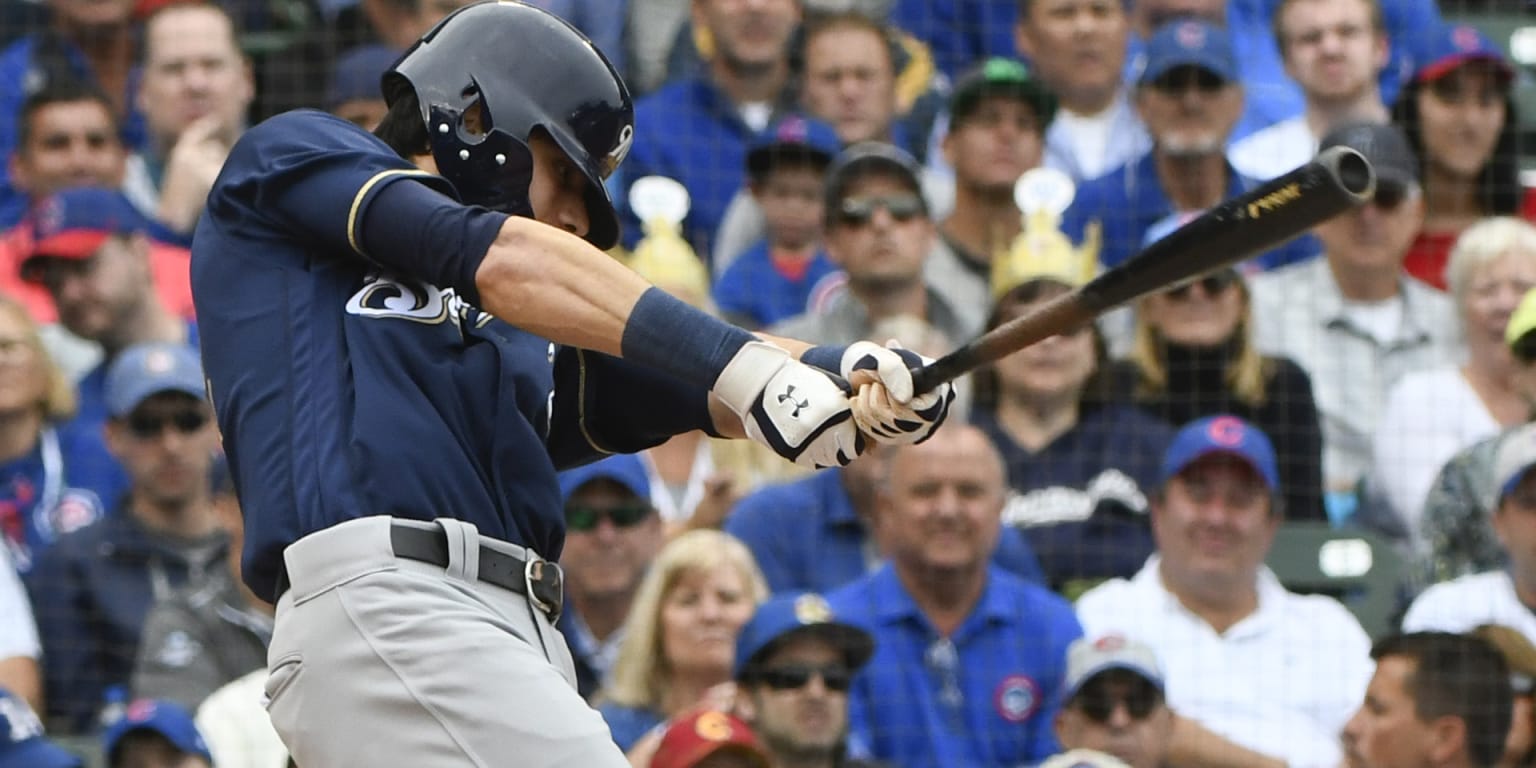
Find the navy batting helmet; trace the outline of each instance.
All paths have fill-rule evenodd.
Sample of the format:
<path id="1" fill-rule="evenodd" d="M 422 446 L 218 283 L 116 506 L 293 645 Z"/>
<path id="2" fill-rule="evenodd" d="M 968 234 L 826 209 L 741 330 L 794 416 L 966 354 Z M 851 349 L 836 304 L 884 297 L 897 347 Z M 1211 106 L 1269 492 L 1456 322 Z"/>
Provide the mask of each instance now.
<path id="1" fill-rule="evenodd" d="M 431 150 L 440 174 L 454 184 L 464 201 L 515 214 L 532 215 L 527 196 L 533 165 L 528 143 L 535 129 L 543 129 L 587 177 L 586 203 L 589 221 L 588 241 L 608 249 L 618 241 L 618 220 L 603 182 L 626 156 L 633 137 L 633 104 L 627 88 L 608 60 L 588 39 L 562 19 L 537 8 L 508 0 L 497 0 L 469 5 L 448 15 L 411 48 L 383 77 L 385 100 L 389 104 L 414 91 L 429 134 Z"/>

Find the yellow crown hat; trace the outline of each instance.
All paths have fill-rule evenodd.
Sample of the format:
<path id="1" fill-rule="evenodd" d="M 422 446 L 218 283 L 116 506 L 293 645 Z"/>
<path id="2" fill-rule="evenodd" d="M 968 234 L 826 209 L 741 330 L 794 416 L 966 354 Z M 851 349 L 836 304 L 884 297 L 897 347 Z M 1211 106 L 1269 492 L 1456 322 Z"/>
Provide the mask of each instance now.
<path id="1" fill-rule="evenodd" d="M 1023 228 L 1006 252 L 993 259 L 991 282 L 994 301 L 1018 286 L 1034 280 L 1047 279 L 1075 287 L 1085 284 L 1097 274 L 1101 236 L 1098 221 L 1092 222 L 1086 227 L 1083 242 L 1076 247 L 1060 228 L 1061 216 L 1075 196 L 1075 188 L 1069 177 L 1055 169 L 1035 168 L 1021 176 L 1014 189 L 1015 203 L 1022 212 Z"/>
<path id="2" fill-rule="evenodd" d="M 675 180 L 659 176 L 647 176 L 635 181 L 629 191 L 629 205 L 641 220 L 644 236 L 626 260 L 628 266 L 650 282 L 684 300 L 697 305 L 707 303 L 710 292 L 710 281 L 707 269 L 681 233 L 681 224 L 689 209 L 689 197 L 685 188 Z"/>

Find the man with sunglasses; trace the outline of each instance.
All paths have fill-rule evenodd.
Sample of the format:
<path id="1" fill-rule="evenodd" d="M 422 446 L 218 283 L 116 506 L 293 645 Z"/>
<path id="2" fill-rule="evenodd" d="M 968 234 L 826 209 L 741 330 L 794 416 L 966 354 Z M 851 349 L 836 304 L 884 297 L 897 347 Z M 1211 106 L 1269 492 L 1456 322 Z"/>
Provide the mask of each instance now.
<path id="1" fill-rule="evenodd" d="M 1134 105 L 1153 141 L 1150 152 L 1081 186 L 1062 218 L 1062 230 L 1075 242 L 1081 242 L 1090 222 L 1097 221 L 1102 229 L 1101 262 L 1107 267 L 1116 267 L 1140 249 L 1150 228 L 1173 215 L 1204 211 L 1257 185 L 1241 174 L 1226 160 L 1225 147 L 1243 110 L 1244 92 L 1236 52 L 1227 30 L 1204 20 L 1182 18 L 1159 26 L 1148 40 L 1133 95 Z M 1289 263 L 1314 255 L 1315 250 L 1300 239 L 1255 257 L 1265 267 Z"/>
<path id="2" fill-rule="evenodd" d="M 589 700 L 607 681 L 624 637 L 623 628 L 640 581 L 663 543 L 664 535 L 660 516 L 650 503 L 650 484 L 644 467 L 636 455 L 620 454 L 560 474 L 559 480 L 566 521 L 566 540 L 560 561 L 565 573 L 565 606 L 557 625 L 569 643 L 577 675 L 578 691 Z"/>
<path id="3" fill-rule="evenodd" d="M 937 234 L 922 191 L 919 166 L 909 154 L 893 145 L 877 142 L 863 142 L 844 149 L 828 171 L 825 204 L 826 249 L 829 256 L 846 274 L 846 287 L 821 311 L 796 316 L 775 325 L 772 333 L 818 344 L 849 344 L 872 337 L 873 329 L 884 320 L 901 316 L 917 317 L 938 331 L 953 345 L 972 337 L 980 330 L 973 310 L 969 317 L 925 281 L 925 264 Z"/>
<path id="4" fill-rule="evenodd" d="M 179 343 L 130 346 L 114 362 L 105 380 L 106 443 L 128 472 L 130 485 L 114 514 L 62 538 L 42 556 L 27 580 L 42 640 L 48 717 L 62 731 L 79 732 L 94 726 L 109 688 L 128 686 L 145 620 L 153 603 L 179 589 L 203 588 L 228 575 L 225 559 L 227 540 L 212 504 L 211 471 L 219 443 L 196 351 Z"/>
<path id="5" fill-rule="evenodd" d="M 1068 648 L 1067 678 L 1062 707 L 1055 720 L 1055 730 L 1063 750 L 1089 750 L 1110 755 L 1122 761 L 1130 768 L 1161 768 L 1165 765 L 1174 719 L 1164 700 L 1164 682 L 1155 654 L 1148 646 L 1117 635 L 1108 635 L 1098 638 L 1080 638 Z"/>
<path id="6" fill-rule="evenodd" d="M 1409 277 L 1402 263 L 1421 226 L 1424 206 L 1418 162 L 1401 130 L 1391 125 L 1352 123 L 1335 127 L 1322 140 L 1321 149 L 1347 145 L 1361 152 L 1374 167 L 1377 181 L 1374 201 L 1341 214 L 1314 228 L 1325 257 L 1256 276 L 1252 283 L 1255 342 L 1264 354 L 1290 358 L 1306 370 L 1311 379 L 1323 430 L 1323 477 L 1326 506 L 1334 520 L 1349 517 L 1356 505 L 1357 489 L 1372 463 L 1372 442 L 1387 393 L 1404 373 L 1450 362 L 1460 346 L 1458 317 L 1450 298 Z M 1384 522 L 1374 526 L 1400 536 L 1407 533 Z"/>
<path id="7" fill-rule="evenodd" d="M 874 639 L 861 628 L 838 621 L 824 598 L 812 592 L 780 594 L 761 605 L 738 635 L 734 677 L 737 683 L 736 709 L 771 751 L 778 768 L 850 768 L 875 764 L 848 757 L 848 693 L 852 677 L 868 662 L 874 650 Z"/>

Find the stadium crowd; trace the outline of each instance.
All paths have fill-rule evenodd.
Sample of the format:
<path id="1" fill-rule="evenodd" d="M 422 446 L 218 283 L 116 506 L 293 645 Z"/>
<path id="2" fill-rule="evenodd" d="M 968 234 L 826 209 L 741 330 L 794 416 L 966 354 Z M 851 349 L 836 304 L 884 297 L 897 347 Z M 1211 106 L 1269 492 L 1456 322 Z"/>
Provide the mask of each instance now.
<path id="1" fill-rule="evenodd" d="M 587 697 L 636 767 L 1289 767 L 1536 766 L 1536 189 L 1524 186 L 1515 90 L 1534 77 L 1474 26 L 1447 21 L 1432 0 L 531 0 L 580 28 L 626 77 L 637 101 L 629 159 L 609 181 L 624 227 L 614 256 L 674 295 L 740 325 L 820 344 L 894 340 L 934 358 L 1087 282 L 1206 210 L 1341 145 L 1361 151 L 1377 173 L 1373 198 L 1303 236 L 1017 352 L 961 381 L 958 417 L 921 445 L 874 449 L 847 467 L 807 474 L 751 446 L 695 432 L 563 473 L 565 607 L 559 619 Z M 386 112 L 378 81 L 398 55 L 463 0 L 0 0 L 0 551 L 0 768 L 137 767 L 283 768 L 291 763 L 262 709 L 273 610 L 240 582 L 241 518 L 201 373 L 186 250 L 223 161 L 247 125 L 292 108 L 322 109 L 370 129 Z"/>

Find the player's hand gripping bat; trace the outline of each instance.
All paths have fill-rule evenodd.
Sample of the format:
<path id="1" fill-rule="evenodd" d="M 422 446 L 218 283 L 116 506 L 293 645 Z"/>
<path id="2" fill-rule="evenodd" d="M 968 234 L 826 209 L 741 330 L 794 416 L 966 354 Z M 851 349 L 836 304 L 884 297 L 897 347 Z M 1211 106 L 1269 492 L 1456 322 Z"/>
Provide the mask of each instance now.
<path id="1" fill-rule="evenodd" d="M 1081 327 L 1108 310 L 1239 261 L 1301 235 L 1314 226 L 1370 199 L 1375 189 L 1375 175 L 1369 163 L 1358 151 L 1340 145 L 1321 152 L 1312 162 L 1220 204 L 1076 290 L 1057 297 L 1027 315 L 1012 320 L 980 336 L 959 349 L 926 366 L 913 369 L 914 391 L 920 393 L 1042 340 Z"/>

